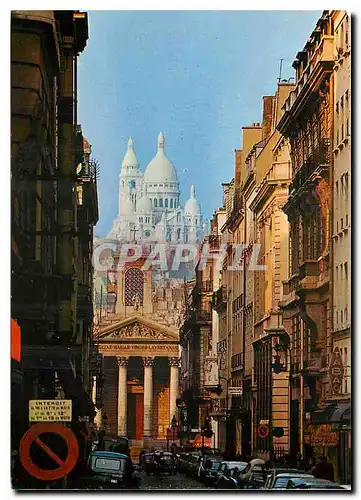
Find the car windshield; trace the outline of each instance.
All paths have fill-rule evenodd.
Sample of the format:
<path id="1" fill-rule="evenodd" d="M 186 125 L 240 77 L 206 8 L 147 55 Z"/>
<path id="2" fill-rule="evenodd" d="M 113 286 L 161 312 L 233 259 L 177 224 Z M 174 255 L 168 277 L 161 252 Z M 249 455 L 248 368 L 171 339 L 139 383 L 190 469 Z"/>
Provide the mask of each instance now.
<path id="1" fill-rule="evenodd" d="M 100 457 L 95 460 L 94 470 L 98 470 L 105 471 L 109 471 L 124 472 L 125 468 L 125 460 L 120 460 L 115 458 L 101 457 Z"/>
<path id="2" fill-rule="evenodd" d="M 276 477 L 275 483 L 274 484 L 274 488 L 278 489 L 279 488 L 286 488 L 289 480 L 292 479 L 292 475 L 288 476 L 282 476 Z M 301 476 L 297 476 L 297 475 L 293 477 L 303 477 Z"/>

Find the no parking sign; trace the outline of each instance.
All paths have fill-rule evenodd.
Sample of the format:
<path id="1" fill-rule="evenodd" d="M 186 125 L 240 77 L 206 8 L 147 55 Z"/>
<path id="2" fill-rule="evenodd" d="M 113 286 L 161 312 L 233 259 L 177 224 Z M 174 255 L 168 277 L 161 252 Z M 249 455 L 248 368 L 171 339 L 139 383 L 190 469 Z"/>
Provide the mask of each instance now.
<path id="1" fill-rule="evenodd" d="M 21 463 L 26 471 L 37 479 L 47 481 L 56 480 L 65 476 L 73 469 L 77 462 L 79 454 L 79 447 L 76 437 L 70 429 L 60 424 L 50 423 L 39 423 L 34 425 L 26 432 L 21 440 L 19 450 L 19 455 Z M 46 434 L 59 436 L 65 442 L 67 450 L 67 454 L 65 459 L 59 457 L 50 446 L 48 446 L 40 436 Z M 59 466 L 52 469 L 45 469 L 34 462 L 35 454 L 30 452 L 34 443 L 39 446 L 46 456 L 51 458 L 53 462 Z"/>

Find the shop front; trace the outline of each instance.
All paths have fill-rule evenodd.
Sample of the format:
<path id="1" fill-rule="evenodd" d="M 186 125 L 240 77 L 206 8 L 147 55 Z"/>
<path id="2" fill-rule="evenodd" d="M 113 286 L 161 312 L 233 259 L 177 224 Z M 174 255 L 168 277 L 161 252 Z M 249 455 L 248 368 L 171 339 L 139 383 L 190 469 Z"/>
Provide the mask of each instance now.
<path id="1" fill-rule="evenodd" d="M 352 465 L 351 458 L 351 407 L 350 403 L 345 403 L 325 409 L 321 411 L 316 411 L 311 414 L 311 422 L 306 426 L 305 433 L 305 444 L 311 446 L 315 455 L 318 456 L 325 455 L 333 466 L 335 475 L 335 480 L 341 484 L 351 484 L 351 470 Z"/>

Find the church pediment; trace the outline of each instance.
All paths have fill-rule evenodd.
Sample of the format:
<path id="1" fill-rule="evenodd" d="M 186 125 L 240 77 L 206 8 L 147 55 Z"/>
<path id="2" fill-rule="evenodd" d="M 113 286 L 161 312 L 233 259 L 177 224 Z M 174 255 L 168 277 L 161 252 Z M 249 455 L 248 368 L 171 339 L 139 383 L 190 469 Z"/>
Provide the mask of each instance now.
<path id="1" fill-rule="evenodd" d="M 164 325 L 152 321 L 146 318 L 139 316 L 133 316 L 135 317 L 129 318 L 105 327 L 101 329 L 97 338 L 98 341 L 115 341 L 119 340 L 126 341 L 136 341 L 138 342 L 143 340 L 147 342 L 151 341 L 170 342 L 179 342 L 179 337 L 178 332 Z"/>

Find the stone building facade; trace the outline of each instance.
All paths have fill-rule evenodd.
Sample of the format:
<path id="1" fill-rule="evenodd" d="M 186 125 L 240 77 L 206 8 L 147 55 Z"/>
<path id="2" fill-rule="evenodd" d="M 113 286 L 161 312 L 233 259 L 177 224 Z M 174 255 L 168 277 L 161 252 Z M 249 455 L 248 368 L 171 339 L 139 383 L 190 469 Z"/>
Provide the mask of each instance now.
<path id="1" fill-rule="evenodd" d="M 147 248 L 143 247 L 143 257 L 135 262 L 128 262 L 123 266 L 119 266 L 120 251 L 115 253 L 114 265 L 107 273 L 111 275 L 106 291 L 111 298 L 112 308 L 105 312 L 102 318 L 98 316 L 95 341 L 99 351 L 103 356 L 103 366 L 102 405 L 98 407 L 96 419 L 98 427 L 113 435 L 127 436 L 130 440 L 132 454 L 136 455 L 142 448 L 165 447 L 171 422 L 174 416 L 178 420 L 178 411 L 176 403 L 179 392 L 179 376 L 180 358 L 179 335 L 180 316 L 184 308 L 183 281 L 169 280 L 161 287 L 154 290 L 152 283 L 152 269 L 144 270 L 143 266 L 147 256 Z"/>
<path id="2" fill-rule="evenodd" d="M 90 148 L 77 122 L 77 97 L 76 74 L 78 57 L 85 48 L 88 38 L 87 13 L 76 11 L 16 11 L 11 12 L 11 201 L 11 291 L 12 295 L 11 315 L 19 327 L 21 354 L 12 372 L 14 384 L 12 388 L 12 437 L 14 446 L 28 428 L 28 406 L 31 399 L 53 399 L 61 393 L 73 401 L 71 425 L 75 433 L 79 431 L 79 417 L 93 420 L 94 408 L 88 393 L 91 389 L 91 382 L 89 361 L 92 323 L 92 232 L 98 218 L 97 185 L 96 170 L 90 156 Z M 78 435 L 82 454 L 84 450 L 82 438 Z"/>

